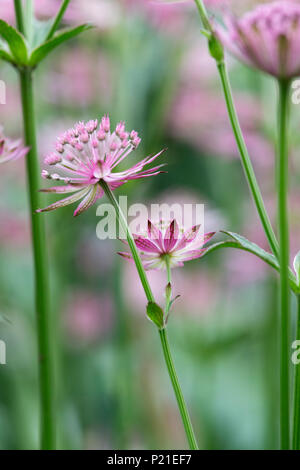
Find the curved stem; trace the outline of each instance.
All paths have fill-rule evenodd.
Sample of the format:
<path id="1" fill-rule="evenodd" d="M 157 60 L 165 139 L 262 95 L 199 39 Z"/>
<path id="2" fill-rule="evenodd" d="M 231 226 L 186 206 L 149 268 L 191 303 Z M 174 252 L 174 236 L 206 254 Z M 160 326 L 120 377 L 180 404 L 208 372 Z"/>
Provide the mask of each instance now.
<path id="1" fill-rule="evenodd" d="M 278 221 L 279 243 L 280 279 L 280 310 L 281 314 L 280 327 L 281 340 L 280 343 L 280 389 L 281 445 L 282 449 L 289 449 L 290 430 L 289 405 L 289 329 L 290 315 L 289 316 L 290 307 L 289 272 L 289 243 L 288 210 L 287 198 L 288 190 L 288 144 L 287 140 L 288 118 L 288 101 L 289 97 L 290 83 L 285 81 L 279 81 L 279 88 L 278 119 L 278 154 L 277 179 L 278 201 Z"/>
<path id="2" fill-rule="evenodd" d="M 294 394 L 294 407 L 293 411 L 294 415 L 293 428 L 293 450 L 300 450 L 300 364 L 295 364 L 295 371 Z M 297 299 L 297 321 L 296 338 L 298 342 L 300 339 L 300 297 L 298 294 Z"/>
<path id="3" fill-rule="evenodd" d="M 192 450 L 198 449 L 191 422 L 179 383 L 172 358 L 167 337 L 166 328 L 159 330 L 160 337 L 166 363 L 177 401 L 189 444 Z M 155 302 L 153 294 L 147 278 L 146 273 L 132 235 L 127 223 L 127 221 L 113 193 L 105 181 L 101 181 L 101 185 L 107 197 L 115 209 L 117 218 L 122 228 L 126 234 L 128 243 L 142 284 L 148 301 L 151 302 Z M 169 266 L 168 273 L 168 277 L 170 280 L 171 272 Z"/>
<path id="4" fill-rule="evenodd" d="M 194 433 L 192 425 L 185 401 L 180 387 L 174 364 L 172 358 L 169 345 L 166 328 L 159 330 L 159 333 L 164 355 L 165 360 L 174 391 L 180 412 L 187 437 L 189 444 L 191 450 L 197 450 L 198 448 L 197 442 Z"/>
<path id="5" fill-rule="evenodd" d="M 241 158 L 243 167 L 249 186 L 252 195 L 263 227 L 271 249 L 275 256 L 278 258 L 279 253 L 278 248 L 278 244 L 269 218 L 265 207 L 263 199 L 255 174 L 248 152 L 239 122 L 233 99 L 231 87 L 225 63 L 223 62 L 217 64 L 221 80 L 225 98 L 229 116 L 232 127 Z"/>
<path id="6" fill-rule="evenodd" d="M 25 141 L 30 150 L 27 156 L 27 171 L 32 231 L 34 266 L 37 323 L 38 337 L 39 363 L 39 368 L 41 428 L 41 449 L 55 449 L 55 412 L 54 379 L 53 362 L 54 360 L 51 345 L 51 327 L 49 303 L 50 298 L 49 294 L 48 275 L 49 273 L 45 239 L 44 221 L 42 217 L 35 212 L 40 207 L 39 194 L 40 173 L 36 139 L 36 128 L 32 76 L 32 72 L 29 68 L 20 72 Z"/>

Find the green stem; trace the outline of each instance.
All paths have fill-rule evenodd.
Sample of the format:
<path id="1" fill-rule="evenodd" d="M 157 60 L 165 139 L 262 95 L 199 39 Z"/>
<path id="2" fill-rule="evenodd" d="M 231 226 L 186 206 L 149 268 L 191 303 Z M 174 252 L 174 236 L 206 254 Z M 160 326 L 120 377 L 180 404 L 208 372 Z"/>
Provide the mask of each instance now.
<path id="1" fill-rule="evenodd" d="M 25 12 L 25 25 L 24 23 L 25 31 L 25 35 L 29 43 L 33 42 L 32 41 L 33 33 L 33 23 L 34 13 L 33 0 L 28 0 L 26 1 Z"/>
<path id="2" fill-rule="evenodd" d="M 295 371 L 294 394 L 294 408 L 293 413 L 294 411 L 293 434 L 293 450 L 300 450 L 300 364 L 295 364 Z M 296 340 L 299 341 L 300 339 L 300 297 L 298 294 L 297 299 L 297 317 Z"/>
<path id="3" fill-rule="evenodd" d="M 263 227 L 271 249 L 275 256 L 278 258 L 278 245 L 271 223 L 264 205 L 263 199 L 247 149 L 235 107 L 231 88 L 226 66 L 223 60 L 220 61 L 216 60 L 216 62 L 220 76 L 226 103 L 229 116 L 236 141 L 240 154 L 243 167 L 249 187 Z M 213 34 L 213 29 L 210 22 L 206 9 L 202 0 L 195 0 L 201 20 L 205 28 Z"/>
<path id="4" fill-rule="evenodd" d="M 14 5 L 16 18 L 16 22 L 18 30 L 24 35 L 25 31 L 24 24 L 23 12 L 22 8 L 22 4 L 21 0 L 14 0 Z"/>
<path id="5" fill-rule="evenodd" d="M 180 412 L 187 437 L 189 444 L 191 450 L 198 450 L 198 445 L 194 433 L 191 421 L 184 398 L 180 387 L 174 364 L 172 358 L 169 345 L 166 328 L 159 330 L 159 333 L 164 355 L 165 360 L 174 391 Z"/>
<path id="6" fill-rule="evenodd" d="M 39 163 L 37 151 L 35 114 L 33 91 L 32 71 L 29 69 L 23 69 L 20 74 L 25 140 L 26 145 L 30 148 L 27 158 L 27 171 L 30 205 L 32 229 L 35 284 L 35 292 L 38 338 L 39 362 L 39 366 L 41 429 L 41 449 L 55 449 L 55 421 L 53 356 L 51 346 L 51 327 L 49 301 L 50 301 L 48 276 L 49 272 L 46 248 L 44 222 L 42 217 L 35 212 L 40 206 L 39 198 L 40 174 Z"/>
<path id="7" fill-rule="evenodd" d="M 288 141 L 287 137 L 290 83 L 286 81 L 279 81 L 279 88 L 278 119 L 278 152 L 277 179 L 278 201 L 278 221 L 279 243 L 280 279 L 280 334 L 281 338 L 280 343 L 280 389 L 281 445 L 282 449 L 289 449 L 290 438 L 289 401 L 289 344 L 290 300 L 289 277 L 289 239 L 288 216 L 288 205 L 287 201 L 288 193 Z"/>
<path id="8" fill-rule="evenodd" d="M 131 251 L 139 276 L 147 298 L 148 302 L 155 302 L 153 294 L 146 275 L 139 253 L 135 244 L 134 239 L 132 235 L 128 226 L 127 221 L 113 193 L 110 189 L 106 182 L 102 181 L 101 186 L 109 200 L 114 207 L 116 211 L 117 218 L 122 229 L 126 234 L 127 239 L 129 247 Z"/>
<path id="9" fill-rule="evenodd" d="M 59 26 L 66 10 L 70 2 L 70 0 L 64 0 L 62 3 L 60 8 L 54 20 L 51 28 L 46 39 L 47 40 L 51 39 L 55 33 Z"/>
<path id="10" fill-rule="evenodd" d="M 159 332 L 165 359 L 169 374 L 173 387 L 186 433 L 189 444 L 192 450 L 198 449 L 191 422 L 179 383 L 172 358 L 167 337 L 166 328 L 159 330 Z M 100 184 L 110 202 L 115 209 L 117 218 L 120 225 L 126 234 L 127 240 L 142 284 L 148 301 L 151 302 L 155 302 L 155 300 L 144 269 L 139 253 L 135 244 L 134 239 L 128 226 L 127 221 L 113 193 L 110 189 L 106 182 L 102 181 Z M 168 276 L 170 280 L 171 273 L 168 269 Z"/>
<path id="11" fill-rule="evenodd" d="M 195 0 L 196 5 L 200 16 L 204 27 L 209 31 L 212 31 L 212 29 L 208 16 L 204 3 L 203 4 L 202 0 Z"/>
<path id="12" fill-rule="evenodd" d="M 225 63 L 222 62 L 217 64 L 221 80 L 229 116 L 232 127 L 241 158 L 243 167 L 249 186 L 251 192 L 263 227 L 271 249 L 275 256 L 278 258 L 279 254 L 277 241 L 269 218 L 266 210 L 262 196 L 255 174 L 248 152 L 238 118 L 233 99 L 231 87 Z"/>

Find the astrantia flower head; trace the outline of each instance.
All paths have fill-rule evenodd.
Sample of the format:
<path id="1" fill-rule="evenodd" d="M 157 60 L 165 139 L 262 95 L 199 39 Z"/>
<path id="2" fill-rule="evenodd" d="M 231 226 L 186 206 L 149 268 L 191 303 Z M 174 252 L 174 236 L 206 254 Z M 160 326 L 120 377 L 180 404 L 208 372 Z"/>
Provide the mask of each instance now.
<path id="1" fill-rule="evenodd" d="M 298 76 L 300 72 L 300 4 L 287 0 L 285 1 L 277 1 L 267 4 L 258 6 L 252 11 L 247 13 L 239 19 L 233 18 L 227 19 L 227 32 L 222 28 L 218 28 L 217 32 L 224 45 L 238 58 L 246 63 L 278 78 L 283 79 L 289 79 Z"/>
<path id="2" fill-rule="evenodd" d="M 80 122 L 57 139 L 56 151 L 46 157 L 45 164 L 57 170 L 61 173 L 53 173 L 45 170 L 41 173 L 43 178 L 62 182 L 65 185 L 57 186 L 42 190 L 43 192 L 62 193 L 71 193 L 71 195 L 43 209 L 38 210 L 38 212 L 50 211 L 73 203 L 82 200 L 74 213 L 75 217 L 93 205 L 97 200 L 103 196 L 104 192 L 101 186 L 101 182 L 105 182 L 112 191 L 131 180 L 152 176 L 162 173 L 160 169 L 163 165 L 144 170 L 145 166 L 153 162 L 162 152 L 144 159 L 126 171 L 115 171 L 117 166 L 134 150 L 139 146 L 141 140 L 135 131 L 128 133 L 125 129 L 125 125 L 122 121 L 117 125 L 115 130 L 111 132 L 109 116 L 104 116 L 98 126 L 98 120 L 93 120 L 86 123 Z"/>
<path id="3" fill-rule="evenodd" d="M 12 140 L 6 137 L 3 133 L 3 129 L 0 125 L 0 163 L 2 163 L 20 158 L 25 156 L 28 152 L 28 148 L 24 147 L 21 140 Z"/>
<path id="4" fill-rule="evenodd" d="M 135 234 L 134 237 L 136 245 L 140 252 L 141 258 L 146 269 L 166 269 L 167 263 L 171 267 L 182 267 L 184 262 L 202 257 L 206 250 L 203 246 L 215 235 L 215 232 L 208 233 L 202 236 L 200 230 L 200 225 L 185 230 L 179 226 L 175 219 L 170 222 L 161 221 L 158 223 L 152 223 L 149 219 L 147 232 L 142 234 Z M 131 260 L 132 256 L 129 253 L 121 252 L 120 255 Z"/>

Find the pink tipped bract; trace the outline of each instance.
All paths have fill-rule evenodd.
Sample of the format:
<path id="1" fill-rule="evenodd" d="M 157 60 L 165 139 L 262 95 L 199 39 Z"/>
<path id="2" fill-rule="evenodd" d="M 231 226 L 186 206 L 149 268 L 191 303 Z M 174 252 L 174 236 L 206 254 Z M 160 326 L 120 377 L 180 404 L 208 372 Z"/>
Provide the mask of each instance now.
<path id="1" fill-rule="evenodd" d="M 8 138 L 4 135 L 2 126 L 0 126 L 0 163 L 4 163 L 9 161 L 16 160 L 19 158 L 24 157 L 28 152 L 28 148 L 24 147 L 21 140 L 12 140 Z"/>
<path id="2" fill-rule="evenodd" d="M 161 165 L 144 170 L 144 167 L 153 162 L 162 152 L 146 158 L 127 170 L 123 171 L 115 171 L 117 166 L 133 151 L 139 146 L 141 140 L 136 131 L 126 132 L 124 122 L 120 122 L 112 133 L 109 117 L 105 115 L 98 126 L 98 120 L 93 120 L 86 123 L 80 122 L 59 137 L 56 144 L 56 151 L 45 157 L 45 164 L 60 171 L 60 173 L 53 173 L 44 169 L 41 177 L 64 183 L 64 185 L 48 188 L 41 191 L 62 194 L 71 193 L 71 195 L 43 209 L 39 209 L 38 212 L 50 211 L 73 203 L 81 200 L 73 215 L 78 215 L 93 205 L 104 193 L 100 183 L 104 181 L 112 191 L 131 180 L 153 176 L 161 173 Z"/>
<path id="3" fill-rule="evenodd" d="M 166 269 L 167 259 L 170 267 L 182 267 L 184 262 L 202 257 L 206 250 L 203 246 L 215 235 L 215 232 L 208 233 L 203 236 L 200 233 L 200 226 L 195 226 L 187 230 L 182 229 L 175 219 L 170 222 L 161 221 L 158 223 L 152 223 L 149 219 L 147 233 L 139 235 L 135 233 L 134 237 L 136 245 L 140 252 L 141 258 L 144 266 L 147 270 L 152 269 Z M 128 259 L 132 259 L 131 254 L 123 251 L 118 254 Z"/>
<path id="4" fill-rule="evenodd" d="M 227 49 L 240 60 L 273 76 L 282 79 L 289 79 L 300 75 L 300 4 L 287 0 L 285 1 L 277 1 L 259 6 L 247 13 L 239 19 L 232 17 L 227 17 L 227 30 L 221 27 L 217 28 L 217 32 L 220 38 Z"/>

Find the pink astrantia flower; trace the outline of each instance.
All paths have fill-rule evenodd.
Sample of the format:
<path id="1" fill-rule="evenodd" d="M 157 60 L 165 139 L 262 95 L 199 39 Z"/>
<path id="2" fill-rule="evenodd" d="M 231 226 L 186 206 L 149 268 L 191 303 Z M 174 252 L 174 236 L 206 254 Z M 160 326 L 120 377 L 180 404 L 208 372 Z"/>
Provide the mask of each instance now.
<path id="1" fill-rule="evenodd" d="M 184 262 L 201 257 L 206 250 L 203 246 L 215 235 L 215 232 L 208 233 L 203 236 L 200 233 L 200 226 L 195 226 L 187 230 L 182 229 L 175 219 L 170 222 L 161 221 L 158 223 L 152 223 L 149 219 L 148 224 L 148 229 L 146 233 L 139 235 L 135 234 L 134 237 L 136 245 L 140 252 L 145 269 L 165 269 L 167 259 L 170 267 L 182 267 Z M 132 259 L 131 253 L 123 252 L 119 252 L 120 255 L 128 259 Z"/>
<path id="2" fill-rule="evenodd" d="M 220 38 L 228 49 L 234 55 L 246 63 L 278 78 L 288 79 L 298 76 L 300 72 L 300 4 L 288 0 L 284 1 L 278 1 L 256 7 L 255 9 L 247 13 L 239 19 L 233 18 L 227 19 L 227 31 L 220 27 L 216 30 Z"/>
<path id="3" fill-rule="evenodd" d="M 9 161 L 15 160 L 19 158 L 24 157 L 28 152 L 28 148 L 24 147 L 21 140 L 12 140 L 3 135 L 3 129 L 0 125 L 0 163 L 3 163 Z"/>
<path id="4" fill-rule="evenodd" d="M 66 185 L 52 187 L 41 191 L 62 194 L 71 193 L 71 195 L 43 209 L 39 209 L 38 212 L 50 211 L 73 203 L 82 200 L 74 213 L 75 217 L 93 205 L 97 200 L 103 196 L 104 192 L 100 184 L 102 180 L 106 182 L 110 189 L 114 190 L 131 180 L 153 176 L 161 173 L 161 165 L 145 170 L 145 166 L 153 162 L 163 151 L 155 155 L 145 158 L 128 170 L 118 172 L 114 170 L 129 154 L 139 146 L 141 140 L 135 130 L 129 134 L 125 129 L 125 125 L 122 121 L 117 125 L 115 130 L 111 132 L 109 116 L 104 116 L 98 126 L 98 120 L 93 120 L 86 123 L 80 122 L 57 139 L 56 151 L 46 157 L 45 164 L 62 171 L 63 175 L 43 170 L 42 174 L 43 178 L 62 182 Z"/>

